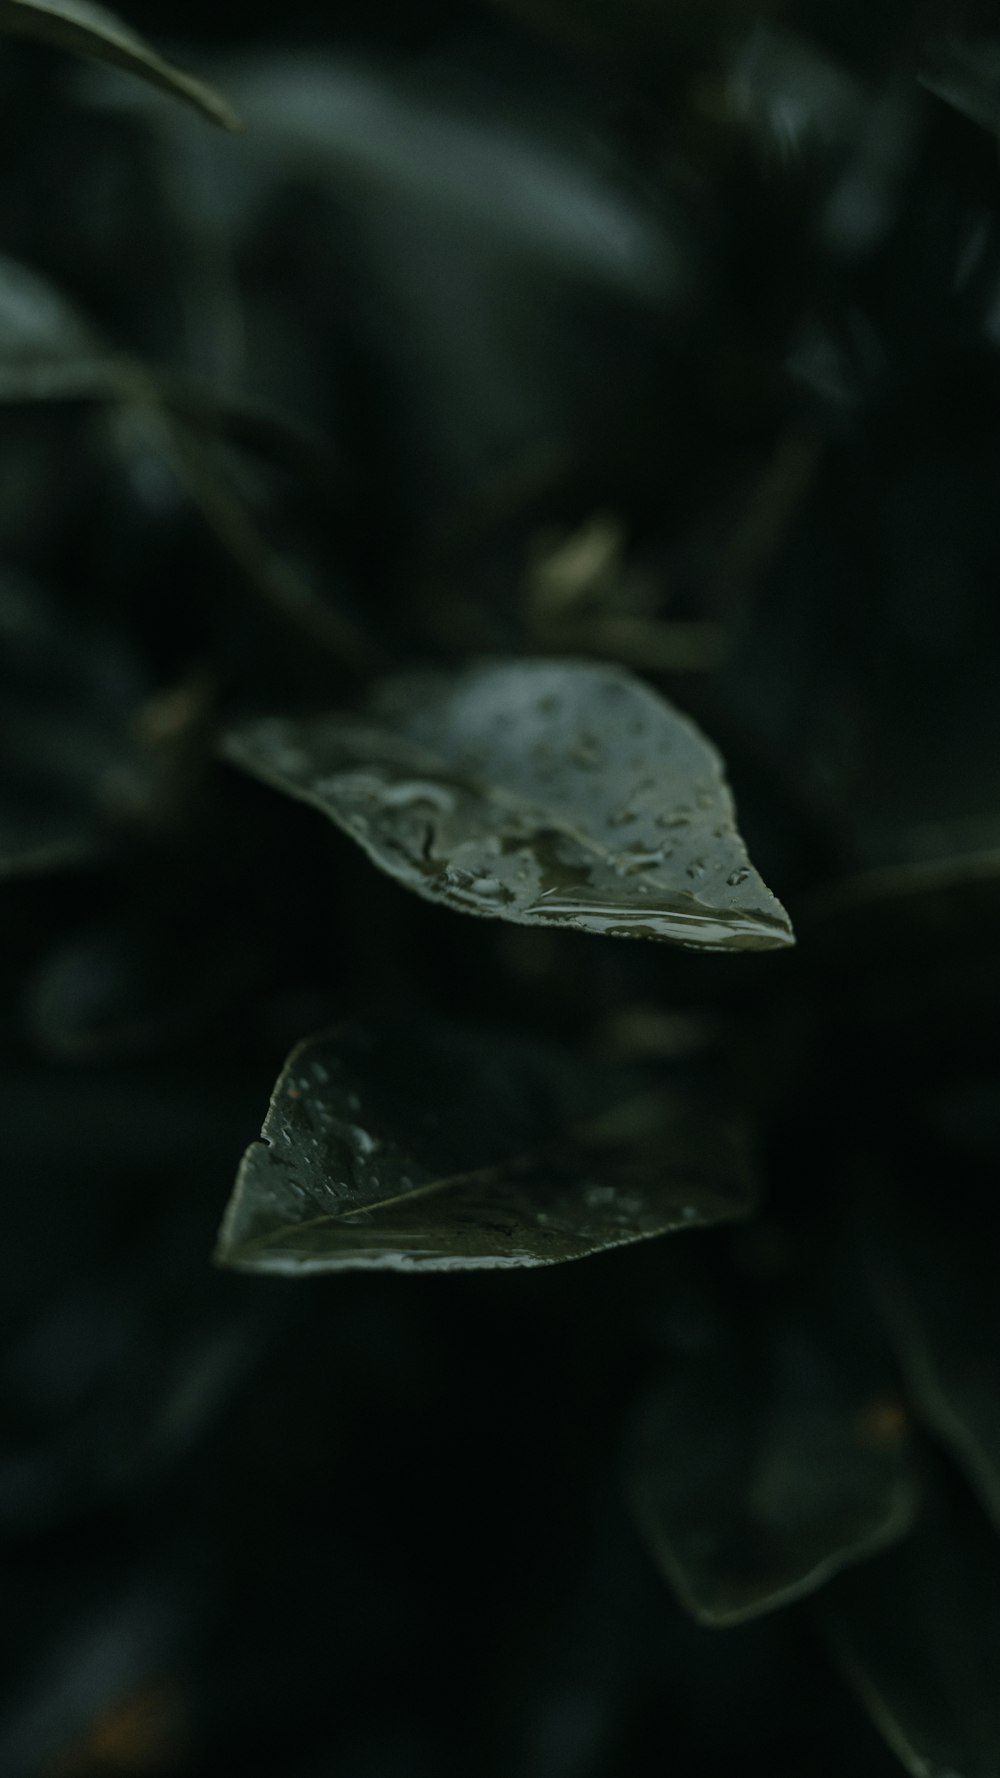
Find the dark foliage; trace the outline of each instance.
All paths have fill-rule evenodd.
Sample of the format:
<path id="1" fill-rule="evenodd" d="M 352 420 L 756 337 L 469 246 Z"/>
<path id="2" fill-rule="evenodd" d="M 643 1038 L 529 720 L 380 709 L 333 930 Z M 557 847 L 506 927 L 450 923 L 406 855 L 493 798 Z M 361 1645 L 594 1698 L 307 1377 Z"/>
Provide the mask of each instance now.
<path id="1" fill-rule="evenodd" d="M 128 26 L 78 0 L 0 0 L 0 874 L 5 1191 L 0 1518 L 6 1588 L 0 1758 L 3 1778 L 280 1778 L 714 1778 L 755 1768 L 779 1778 L 1000 1778 L 1000 1212 L 1000 697 L 1000 163 L 1000 13 L 973 0 L 369 0 L 217 15 L 179 0 L 133 7 Z"/>

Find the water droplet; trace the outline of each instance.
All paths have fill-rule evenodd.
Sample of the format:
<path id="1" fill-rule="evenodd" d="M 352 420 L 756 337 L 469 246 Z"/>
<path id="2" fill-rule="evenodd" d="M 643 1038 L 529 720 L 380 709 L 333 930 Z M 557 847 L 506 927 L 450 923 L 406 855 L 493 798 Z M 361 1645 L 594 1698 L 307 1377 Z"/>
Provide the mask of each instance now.
<path id="1" fill-rule="evenodd" d="M 445 786 L 427 782 L 407 781 L 381 787 L 378 798 L 384 807 L 394 809 L 405 809 L 413 806 L 428 805 L 445 813 L 451 813 L 455 807 L 455 795 Z"/>
<path id="2" fill-rule="evenodd" d="M 378 1140 L 360 1126 L 349 1125 L 346 1129 L 348 1139 L 355 1152 L 364 1157 L 371 1155 L 379 1146 Z"/>
<path id="3" fill-rule="evenodd" d="M 572 756 L 575 762 L 586 769 L 591 770 L 597 769 L 603 762 L 602 750 L 596 737 L 587 731 L 582 731 L 573 749 Z"/>

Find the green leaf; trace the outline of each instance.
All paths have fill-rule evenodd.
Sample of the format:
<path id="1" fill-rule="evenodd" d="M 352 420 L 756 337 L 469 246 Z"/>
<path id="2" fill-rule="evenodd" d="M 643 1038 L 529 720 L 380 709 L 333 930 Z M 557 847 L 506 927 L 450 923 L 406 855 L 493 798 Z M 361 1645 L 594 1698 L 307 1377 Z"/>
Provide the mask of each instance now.
<path id="1" fill-rule="evenodd" d="M 475 1029 L 424 1026 L 357 1030 L 310 1039 L 292 1053 L 277 1083 L 260 1140 L 248 1147 L 221 1230 L 217 1258 L 224 1264 L 251 1270 L 302 1274 L 364 1268 L 435 1271 L 541 1265 L 573 1259 L 678 1229 L 719 1222 L 748 1212 L 752 1192 L 742 1130 L 714 1104 L 690 1092 L 650 1086 L 645 1077 L 587 1063 L 571 1052 L 521 1037 Z"/>
<path id="2" fill-rule="evenodd" d="M 964 1500 L 950 1516 L 939 1507 L 903 1545 L 839 1580 L 824 1599 L 824 1616 L 843 1669 L 880 1732 L 914 1778 L 997 1778 L 1000 1773 L 1000 1549 Z"/>
<path id="3" fill-rule="evenodd" d="M 106 63 L 140 77 L 159 88 L 187 101 L 213 122 L 228 130 L 239 130 L 241 122 L 226 100 L 209 86 L 166 61 L 112 13 L 85 0 L 0 0 L 0 31 Z"/>
<path id="4" fill-rule="evenodd" d="M 633 1506 L 655 1560 L 684 1607 L 709 1626 L 734 1625 L 809 1594 L 840 1570 L 905 1534 L 918 1505 L 904 1416 L 895 1397 L 891 1368 L 865 1345 L 856 1349 L 851 1335 L 809 1306 L 750 1323 L 723 1312 L 696 1317 L 675 1349 L 669 1369 L 638 1412 L 633 1436 L 629 1487 Z"/>
<path id="5" fill-rule="evenodd" d="M 1000 1302 L 997 1290 L 998 1227 L 995 1217 L 951 1201 L 947 1215 L 931 1214 L 910 1195 L 900 1201 L 879 1245 L 878 1267 L 883 1305 L 914 1407 L 929 1429 L 947 1446 L 1000 1530 Z"/>
<path id="6" fill-rule="evenodd" d="M 788 916 L 748 862 L 718 753 L 689 720 L 626 670 L 571 660 L 486 660 L 457 671 L 404 675 L 388 680 L 358 715 L 264 720 L 231 730 L 223 742 L 227 758 L 257 776 L 323 811 L 395 879 L 418 894 L 462 912 L 528 924 L 674 942 L 711 949 L 766 949 L 794 942 Z"/>

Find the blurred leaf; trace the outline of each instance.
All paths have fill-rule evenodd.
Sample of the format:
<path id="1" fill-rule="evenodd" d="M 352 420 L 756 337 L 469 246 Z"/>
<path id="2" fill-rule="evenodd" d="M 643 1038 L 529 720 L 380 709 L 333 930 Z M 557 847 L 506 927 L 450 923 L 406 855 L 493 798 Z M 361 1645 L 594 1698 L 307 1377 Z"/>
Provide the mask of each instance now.
<path id="1" fill-rule="evenodd" d="M 663 193 L 655 207 L 606 136 L 597 154 L 593 128 L 552 131 L 552 116 L 527 103 L 521 82 L 479 84 L 468 70 L 458 102 L 435 85 L 351 57 L 323 55 L 316 53 L 251 59 L 233 69 L 229 80 L 256 141 L 266 142 L 272 161 L 298 180 L 339 192 L 368 211 L 373 197 L 395 232 L 396 276 L 413 253 L 415 223 L 421 232 L 431 220 L 455 227 L 463 247 L 454 272 L 467 278 L 470 240 L 489 242 L 488 270 L 494 279 L 504 277 L 503 253 L 513 254 L 519 269 L 538 261 L 549 276 L 558 271 L 672 310 L 691 295 L 694 269 L 690 236 Z M 480 324 L 475 335 L 480 353 L 488 347 Z M 437 235 L 434 246 L 449 253 L 448 241 Z M 470 317 L 458 315 L 455 323 L 465 328 Z M 448 292 L 436 292 L 438 307 Z"/>
<path id="2" fill-rule="evenodd" d="M 45 279 L 18 262 L 0 257 L 0 402 L 62 401 L 81 398 L 116 403 L 127 416 L 120 446 L 127 455 L 138 440 L 166 462 L 222 547 L 262 597 L 312 640 L 356 667 L 373 664 L 373 649 L 356 626 L 319 595 L 309 576 L 269 541 L 242 492 L 223 444 L 234 441 L 286 462 L 293 475 L 318 487 L 327 498 L 340 465 L 331 445 L 308 428 L 238 395 L 113 352 L 68 300 Z"/>
<path id="3" fill-rule="evenodd" d="M 263 455 L 285 461 L 291 470 L 327 493 L 342 464 L 330 440 L 294 418 L 233 389 L 178 372 L 172 367 L 151 366 L 114 350 L 71 301 L 46 278 L 22 262 L 0 254 L 0 402 L 14 403 L 81 398 L 162 404 L 180 424 L 196 434 L 227 439 Z"/>
<path id="4" fill-rule="evenodd" d="M 732 1314 L 706 1318 L 678 1343 L 663 1381 L 652 1390 L 637 1419 L 631 1458 L 630 1495 L 655 1559 L 684 1606 L 707 1625 L 737 1624 L 808 1594 L 846 1565 L 868 1556 L 910 1529 L 918 1501 L 904 1413 L 895 1396 L 891 1367 L 866 1345 L 859 1349 L 831 1317 L 782 1305 L 758 1325 Z"/>
<path id="5" fill-rule="evenodd" d="M 827 154 L 856 138 L 865 111 L 862 90 L 847 71 L 807 39 L 759 21 L 735 46 L 720 97 L 723 116 L 731 116 L 746 126 L 763 147 L 788 162 L 807 155 Z"/>
<path id="6" fill-rule="evenodd" d="M 846 992 L 869 991 L 873 981 L 890 972 L 902 1002 L 926 996 L 927 975 L 934 964 L 953 977 L 957 962 L 966 955 L 980 971 L 993 948 L 1000 905 L 1000 849 L 991 848 L 929 858 L 916 856 L 916 834 L 909 862 L 850 874 L 805 896 L 797 909 L 797 924 L 809 937 L 803 956 L 832 980 L 837 976 Z M 866 968 L 857 981 L 843 970 L 845 958 L 864 958 Z"/>
<path id="7" fill-rule="evenodd" d="M 552 1264 L 669 1232 L 737 1217 L 750 1207 L 749 1175 L 740 1129 L 693 1093 L 649 1086 L 642 1076 L 611 1070 L 530 1038 L 453 1027 L 417 1025 L 383 1031 L 363 1029 L 311 1039 L 292 1053 L 276 1085 L 262 1135 L 246 1152 L 220 1235 L 218 1261 L 249 1270 L 304 1273 L 352 1269 L 447 1270 Z"/>
<path id="8" fill-rule="evenodd" d="M 896 1202 L 894 1215 L 885 1223 L 878 1249 L 878 1268 L 887 1323 L 893 1336 L 915 1410 L 952 1453 L 1000 1530 L 1000 1302 L 997 1290 L 998 1225 L 994 1216 L 953 1200 L 946 1215 L 931 1212 L 911 1192 Z"/>
<path id="9" fill-rule="evenodd" d="M 563 926 L 596 933 L 667 940 L 709 949 L 766 949 L 794 942 L 788 917 L 749 863 L 718 754 L 688 719 L 624 670 L 572 661 L 495 660 L 447 673 L 408 675 L 387 680 L 359 715 L 263 721 L 236 728 L 223 739 L 226 757 L 263 780 L 321 809 L 394 878 L 425 897 L 464 912 L 532 925 Z"/>
<path id="10" fill-rule="evenodd" d="M 0 31 L 106 63 L 143 78 L 155 86 L 187 101 L 213 122 L 231 131 L 241 128 L 239 120 L 225 99 L 209 86 L 164 60 L 114 14 L 85 0 L 0 0 Z"/>
<path id="11" fill-rule="evenodd" d="M 877 1726 L 913 1778 L 996 1778 L 1000 1764 L 1000 1552 L 976 1515 L 958 1500 L 950 1518 L 939 1508 L 897 1549 L 840 1579 L 824 1600 L 824 1614 L 845 1672 Z"/>
<path id="12" fill-rule="evenodd" d="M 19 1643 L 9 1664 L 11 1676 L 0 1732 L 0 1763 L 10 1778 L 80 1778 L 80 1774 L 147 1773 L 174 1769 L 172 1759 L 186 1754 L 181 1698 L 176 1692 L 171 1700 L 179 1715 L 164 1714 L 159 1725 L 171 1765 L 142 1764 L 137 1733 L 114 1744 L 106 1731 L 115 1723 L 122 1730 L 138 1696 L 166 1703 L 165 1679 L 197 1644 L 197 1615 L 210 1610 L 213 1583 L 184 1540 L 172 1537 L 167 1548 L 125 1559 L 102 1548 L 99 1556 L 52 1566 L 40 1580 L 46 1615 L 41 1646 Z M 87 1739 L 99 1735 L 104 1740 L 93 1747 L 94 1762 L 84 1763 Z"/>
<path id="13" fill-rule="evenodd" d="M 78 311 L 48 281 L 17 261 L 0 255 L 0 401 L 32 401 L 104 394 L 111 388 L 119 388 L 123 368 Z"/>
<path id="14" fill-rule="evenodd" d="M 88 628 L 52 607 L 34 587 L 12 578 L 0 578 L 0 684 L 2 699 L 2 741 L 5 757 L 4 794 L 0 806 L 0 878 L 62 866 L 88 856 L 101 842 L 110 824 L 142 810 L 152 789 L 151 774 L 131 725 L 146 687 L 137 665 L 116 634 Z"/>
<path id="15" fill-rule="evenodd" d="M 149 411 L 144 416 L 145 427 L 219 544 L 261 598 L 313 644 L 319 646 L 356 670 L 374 666 L 377 652 L 359 627 L 323 595 L 310 572 L 272 542 L 241 487 L 232 464 L 213 441 L 166 414 Z"/>
<path id="16" fill-rule="evenodd" d="M 949 32 L 934 39 L 926 46 L 920 69 L 920 82 L 932 93 L 973 121 L 994 133 L 1000 132 L 1000 36 L 969 36 L 956 32 Z"/>

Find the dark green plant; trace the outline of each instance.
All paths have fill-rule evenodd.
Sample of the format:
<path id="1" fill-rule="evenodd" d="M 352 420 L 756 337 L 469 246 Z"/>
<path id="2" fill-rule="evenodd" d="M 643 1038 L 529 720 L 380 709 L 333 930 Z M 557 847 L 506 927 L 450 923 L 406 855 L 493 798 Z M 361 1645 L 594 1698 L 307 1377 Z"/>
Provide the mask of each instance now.
<path id="1" fill-rule="evenodd" d="M 257 49 L 215 50 L 219 94 L 83 0 L 0 0 L 0 33 L 35 42 L 0 60 L 7 221 L 0 242 L 0 665 L 10 1332 L 0 1522 L 11 1560 L 11 1681 L 0 1726 L 4 1772 L 216 1771 L 588 1775 L 893 1769 L 849 1694 L 916 1778 L 1000 1778 L 1000 1407 L 997 768 L 1000 32 L 988 10 L 950 6 L 507 0 L 288 23 L 253 17 Z M 115 70 L 59 64 L 52 47 Z"/>

